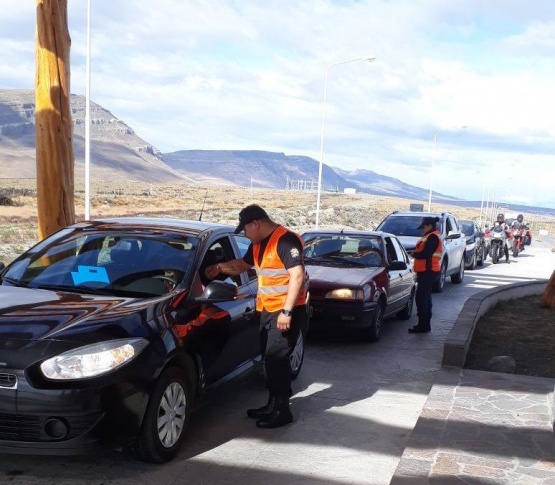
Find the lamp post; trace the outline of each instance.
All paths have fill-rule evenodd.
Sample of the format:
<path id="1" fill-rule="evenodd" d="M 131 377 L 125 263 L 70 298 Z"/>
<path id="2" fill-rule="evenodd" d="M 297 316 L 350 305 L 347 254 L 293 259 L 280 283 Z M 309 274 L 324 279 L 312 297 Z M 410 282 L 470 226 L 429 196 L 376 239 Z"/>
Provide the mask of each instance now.
<path id="1" fill-rule="evenodd" d="M 463 128 L 464 130 L 468 126 L 464 125 L 462 126 L 455 126 L 439 128 L 435 133 L 433 138 L 434 142 L 433 147 L 432 163 L 431 167 L 430 182 L 429 194 L 428 203 L 428 212 L 431 212 L 431 204 L 433 187 L 435 162 L 437 142 L 437 137 L 440 131 L 458 128 Z"/>
<path id="2" fill-rule="evenodd" d="M 326 114 L 327 93 L 328 79 L 330 71 L 333 67 L 338 65 L 356 61 L 366 61 L 371 62 L 376 59 L 373 57 L 359 57 L 343 61 L 337 62 L 328 66 L 325 77 L 323 105 L 323 113 L 321 133 L 320 150 L 319 164 L 318 177 L 317 198 L 316 213 L 315 228 L 318 229 L 319 225 L 320 204 L 321 194 L 323 163 L 324 137 Z"/>

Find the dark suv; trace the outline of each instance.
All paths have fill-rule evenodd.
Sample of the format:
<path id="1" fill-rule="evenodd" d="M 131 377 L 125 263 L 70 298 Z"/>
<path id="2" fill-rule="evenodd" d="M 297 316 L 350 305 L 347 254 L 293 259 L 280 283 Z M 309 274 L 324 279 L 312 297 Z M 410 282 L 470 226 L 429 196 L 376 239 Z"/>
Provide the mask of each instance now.
<path id="1" fill-rule="evenodd" d="M 466 242 L 460 230 L 457 220 L 454 215 L 447 212 L 440 213 L 420 212 L 407 212 L 395 211 L 384 219 L 375 230 L 390 233 L 396 235 L 411 257 L 417 244 L 422 235 L 418 228 L 424 216 L 438 217 L 437 229 L 443 242 L 444 249 L 440 276 L 433 287 L 434 292 L 439 293 L 443 291 L 446 276 L 450 275 L 452 283 L 461 283 L 464 279 Z"/>

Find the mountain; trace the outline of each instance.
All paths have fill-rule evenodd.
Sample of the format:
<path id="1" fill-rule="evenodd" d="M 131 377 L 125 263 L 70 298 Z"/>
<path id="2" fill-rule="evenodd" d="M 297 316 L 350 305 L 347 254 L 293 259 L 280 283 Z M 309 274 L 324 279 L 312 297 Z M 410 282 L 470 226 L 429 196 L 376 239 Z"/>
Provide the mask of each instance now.
<path id="1" fill-rule="evenodd" d="M 162 154 L 158 148 L 137 136 L 133 129 L 100 105 L 91 102 L 91 124 L 90 128 L 91 146 L 90 175 L 93 180 L 138 181 L 160 183 L 192 183 L 246 186 L 285 189 L 317 189 L 319 161 L 305 156 L 288 156 L 284 154 L 264 151 L 218 150 L 184 150 Z M 0 89 L 0 178 L 36 178 L 35 133 L 35 95 L 33 90 L 14 90 Z M 323 165 L 323 190 L 341 192 L 349 188 L 360 192 L 383 196 L 401 197 L 417 201 L 427 201 L 428 190 L 410 185 L 395 178 L 384 176 L 370 170 L 358 170 L 348 171 Z M 74 127 L 75 176 L 79 179 L 84 179 L 85 127 L 85 96 L 72 95 L 70 100 Z M 480 207 L 481 202 L 463 200 L 434 192 L 434 200 L 464 206 Z M 514 205 L 515 210 L 525 211 L 535 208 Z"/>
<path id="2" fill-rule="evenodd" d="M 174 171 L 164 163 L 159 150 L 136 135 L 131 128 L 99 105 L 91 102 L 90 107 L 91 124 L 90 129 L 91 145 L 90 178 L 109 180 L 115 179 L 160 182 L 188 181 L 185 176 Z M 6 178 L 36 178 L 35 131 L 35 95 L 33 90 L 5 90 L 0 90 L 0 157 L 1 177 Z M 75 160 L 75 178 L 84 178 L 85 139 L 85 96 L 72 95 L 70 100 L 74 127 L 73 139 Z"/>

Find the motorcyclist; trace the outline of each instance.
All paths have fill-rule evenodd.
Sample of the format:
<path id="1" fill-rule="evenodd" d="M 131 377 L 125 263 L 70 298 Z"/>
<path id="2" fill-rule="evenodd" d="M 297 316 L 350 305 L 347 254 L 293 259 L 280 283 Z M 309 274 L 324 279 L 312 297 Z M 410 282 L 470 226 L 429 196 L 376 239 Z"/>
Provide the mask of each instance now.
<path id="1" fill-rule="evenodd" d="M 522 214 L 518 214 L 517 218 L 513 221 L 512 226 L 512 230 L 518 234 L 523 237 L 524 233 L 520 234 L 520 230 L 526 230 L 526 226 L 523 221 L 524 219 Z M 524 244 L 520 244 L 519 251 L 521 251 L 525 249 L 525 248 Z"/>
<path id="2" fill-rule="evenodd" d="M 495 230 L 496 226 L 500 226 L 503 231 L 504 231 L 505 235 L 505 240 L 504 251 L 505 257 L 507 262 L 509 262 L 509 245 L 507 241 L 511 236 L 510 228 L 508 226 L 505 221 L 505 217 L 503 213 L 498 213 L 493 229 Z"/>

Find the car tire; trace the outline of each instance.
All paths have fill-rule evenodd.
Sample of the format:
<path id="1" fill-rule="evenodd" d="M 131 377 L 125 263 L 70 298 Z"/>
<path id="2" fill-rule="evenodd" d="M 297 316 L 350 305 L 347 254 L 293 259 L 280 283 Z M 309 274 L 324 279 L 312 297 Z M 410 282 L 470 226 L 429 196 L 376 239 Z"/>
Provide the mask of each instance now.
<path id="1" fill-rule="evenodd" d="M 463 283 L 462 282 L 464 278 L 465 266 L 465 258 L 463 254 L 459 268 L 458 272 L 455 274 L 451 275 L 451 282 L 457 284 Z"/>
<path id="2" fill-rule="evenodd" d="M 484 263 L 486 256 L 486 252 L 484 247 L 482 246 L 481 248 L 480 255 L 477 260 L 476 262 L 477 266 L 482 267 Z"/>
<path id="3" fill-rule="evenodd" d="M 379 341 L 381 334 L 383 323 L 384 311 L 384 307 L 383 302 L 379 301 L 376 307 L 370 326 L 361 329 L 361 337 L 364 342 L 369 342 L 373 343 Z"/>
<path id="4" fill-rule="evenodd" d="M 440 271 L 440 273 L 437 280 L 436 281 L 433 285 L 432 290 L 434 293 L 443 293 L 446 277 L 447 266 L 445 262 L 443 262 Z"/>
<path id="5" fill-rule="evenodd" d="M 414 297 L 415 293 L 416 292 L 412 291 L 408 300 L 404 308 L 403 309 L 396 313 L 397 320 L 398 319 L 403 320 L 407 320 L 411 318 L 413 310 L 414 302 Z"/>
<path id="6" fill-rule="evenodd" d="M 477 262 L 477 260 L 476 249 L 473 253 L 472 259 L 468 267 L 469 270 L 473 270 L 476 268 Z"/>
<path id="7" fill-rule="evenodd" d="M 143 421 L 139 436 L 136 441 L 134 449 L 136 455 L 140 460 L 155 463 L 164 463 L 175 457 L 179 450 L 184 440 L 192 406 L 191 387 L 188 382 L 186 374 L 180 369 L 176 367 L 170 367 L 161 374 L 152 392 Z M 170 419 L 167 417 L 169 411 Z"/>
<path id="8" fill-rule="evenodd" d="M 294 380 L 297 378 L 301 370 L 304 361 L 305 349 L 305 334 L 303 330 L 300 330 L 297 339 L 295 346 L 289 358 L 291 374 L 291 379 Z"/>

